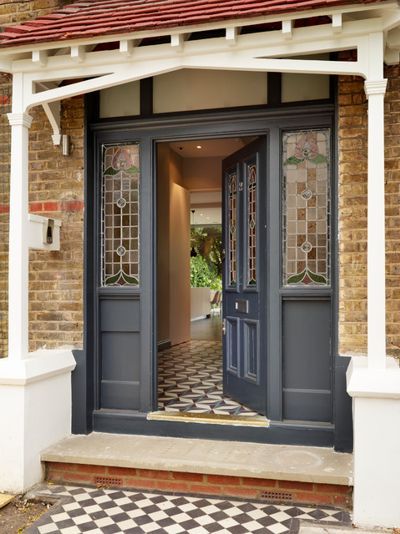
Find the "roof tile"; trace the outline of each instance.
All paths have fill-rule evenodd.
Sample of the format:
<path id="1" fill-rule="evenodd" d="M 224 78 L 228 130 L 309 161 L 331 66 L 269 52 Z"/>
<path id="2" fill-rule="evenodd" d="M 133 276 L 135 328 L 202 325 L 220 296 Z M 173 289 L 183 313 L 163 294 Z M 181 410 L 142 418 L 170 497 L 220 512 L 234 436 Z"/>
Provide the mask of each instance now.
<path id="1" fill-rule="evenodd" d="M 379 3 L 386 0 L 86 0 L 73 3 L 52 13 L 18 25 L 7 27 L 1 35 L 0 46 L 5 47 L 86 38 L 102 35 L 117 35 L 125 33 L 164 28 L 169 29 L 215 21 L 273 15 L 323 8 L 327 9 L 341 5 Z"/>

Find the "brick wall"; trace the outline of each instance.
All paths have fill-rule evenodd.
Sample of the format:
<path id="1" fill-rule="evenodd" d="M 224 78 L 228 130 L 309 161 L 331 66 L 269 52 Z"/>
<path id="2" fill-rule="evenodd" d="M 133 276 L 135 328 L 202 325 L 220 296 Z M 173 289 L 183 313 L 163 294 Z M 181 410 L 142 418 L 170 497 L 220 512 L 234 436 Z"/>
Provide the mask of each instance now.
<path id="1" fill-rule="evenodd" d="M 5 26 L 25 21 L 46 14 L 67 3 L 65 0 L 3 0 L 0 4 L 0 26 Z"/>
<path id="2" fill-rule="evenodd" d="M 367 103 L 363 88 L 363 82 L 360 78 L 341 77 L 339 81 L 339 271 L 339 349 L 341 354 L 365 353 L 367 344 L 367 151 Z M 385 75 L 388 79 L 388 91 L 386 97 L 385 117 L 386 125 L 386 152 L 385 156 L 386 176 L 386 262 L 387 284 L 387 341 L 389 354 L 400 356 L 400 332 L 399 328 L 400 294 L 400 195 L 400 93 L 399 66 L 387 67 Z"/>
<path id="3" fill-rule="evenodd" d="M 351 507 L 352 499 L 352 487 L 343 485 L 303 482 L 235 476 L 209 475 L 211 474 L 166 471 L 132 468 L 52 462 L 46 462 L 46 480 L 57 484 L 84 484 L 102 487 L 108 487 L 132 489 L 157 490 L 172 492 L 256 499 L 264 499 L 269 502 L 273 501 L 282 502 L 286 504 L 297 503 Z"/>
<path id="4" fill-rule="evenodd" d="M 83 162 L 83 124 L 84 114 L 83 97 L 63 101 L 62 106 L 62 117 L 61 128 L 62 132 L 71 136 L 72 152 L 68 157 L 62 156 L 60 148 L 52 145 L 50 125 L 42 109 L 38 108 L 32 112 L 33 120 L 30 135 L 30 211 L 62 220 L 61 235 L 61 250 L 57 252 L 37 251 L 30 251 L 30 350 L 35 350 L 43 346 L 53 348 L 64 345 L 82 347 L 83 318 L 82 314 L 83 306 L 83 187 L 84 183 Z"/>

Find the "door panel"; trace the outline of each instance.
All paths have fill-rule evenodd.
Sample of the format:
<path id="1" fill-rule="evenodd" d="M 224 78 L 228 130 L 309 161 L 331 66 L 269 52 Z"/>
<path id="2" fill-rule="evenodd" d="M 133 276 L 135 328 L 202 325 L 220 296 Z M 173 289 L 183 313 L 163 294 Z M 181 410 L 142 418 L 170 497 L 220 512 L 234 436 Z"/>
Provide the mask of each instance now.
<path id="1" fill-rule="evenodd" d="M 262 137 L 225 159 L 223 164 L 225 256 L 223 282 L 224 344 L 224 393 L 237 401 L 262 414 L 266 413 L 266 341 L 265 330 L 260 329 L 260 323 L 265 325 L 265 303 L 266 280 L 265 272 L 266 238 L 265 210 L 266 200 L 266 138 Z M 258 277 L 259 272 L 263 272 L 263 278 Z M 258 245 L 264 243 L 263 248 Z"/>
<path id="2" fill-rule="evenodd" d="M 136 410 L 140 409 L 141 353 L 141 304 L 140 285 L 139 202 L 140 166 L 139 143 L 113 143 L 100 145 L 100 162 L 97 188 L 98 198 L 97 244 L 98 250 L 96 275 L 97 285 L 98 335 L 98 352 L 97 356 L 99 380 L 98 408 L 103 409 Z"/>

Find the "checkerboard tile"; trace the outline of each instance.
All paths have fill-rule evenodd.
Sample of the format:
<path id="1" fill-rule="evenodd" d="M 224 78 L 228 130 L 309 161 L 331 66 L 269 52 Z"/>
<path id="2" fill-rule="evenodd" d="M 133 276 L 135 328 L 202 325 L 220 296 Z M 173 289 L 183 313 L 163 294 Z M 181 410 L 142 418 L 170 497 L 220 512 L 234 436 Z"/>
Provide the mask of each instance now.
<path id="1" fill-rule="evenodd" d="M 158 391 L 159 409 L 171 412 L 176 412 L 244 416 L 257 416 L 257 413 L 231 399 L 223 394 L 222 364 L 222 343 L 218 341 L 198 340 L 193 340 L 175 346 L 158 354 L 158 374 L 159 378 Z"/>
<path id="2" fill-rule="evenodd" d="M 26 534 L 42 534 L 59 533 L 63 534 L 96 533 L 112 534 L 116 533 L 137 534 L 143 533 L 164 534 L 177 534 L 181 533 L 198 534 L 281 534 L 298 532 L 299 520 L 316 521 L 321 525 L 349 523 L 350 518 L 345 512 L 331 508 L 315 508 L 302 506 L 280 505 L 234 500 L 207 498 L 203 496 L 173 495 L 93 488 L 54 486 L 42 487 L 36 495 L 61 498 L 61 502 L 52 508 L 34 524 L 26 530 Z"/>

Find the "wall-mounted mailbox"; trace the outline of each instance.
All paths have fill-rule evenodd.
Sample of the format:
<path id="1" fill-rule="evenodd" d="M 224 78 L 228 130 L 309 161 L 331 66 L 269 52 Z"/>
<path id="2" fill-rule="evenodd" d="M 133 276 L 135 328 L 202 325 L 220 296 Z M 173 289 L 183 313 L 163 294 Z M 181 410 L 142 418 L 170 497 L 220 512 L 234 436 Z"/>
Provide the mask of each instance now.
<path id="1" fill-rule="evenodd" d="M 62 224 L 60 220 L 41 216 L 34 214 L 29 214 L 29 247 L 33 249 L 56 251 L 60 250 L 60 229 Z"/>

